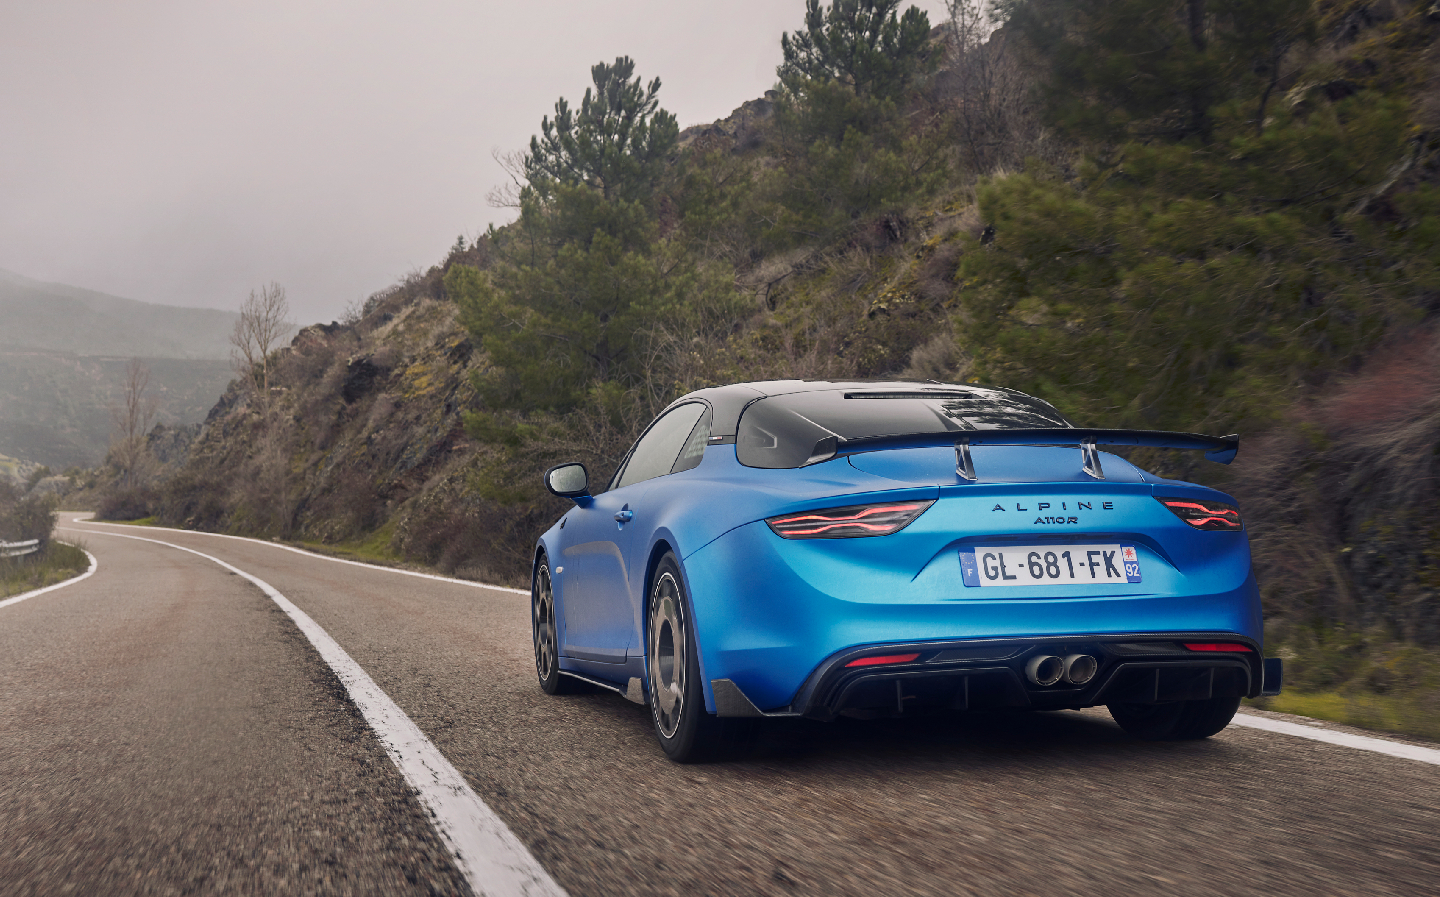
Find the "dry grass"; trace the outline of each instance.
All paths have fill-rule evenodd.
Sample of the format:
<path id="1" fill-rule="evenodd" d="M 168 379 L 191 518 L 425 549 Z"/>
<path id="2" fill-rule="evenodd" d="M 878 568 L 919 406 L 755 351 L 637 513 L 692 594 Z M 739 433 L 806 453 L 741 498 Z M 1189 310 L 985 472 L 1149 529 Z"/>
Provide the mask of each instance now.
<path id="1" fill-rule="evenodd" d="M 1286 692 L 1277 697 L 1258 698 L 1246 702 L 1261 709 L 1321 719 L 1362 728 L 1440 741 L 1440 691 L 1420 692 L 1402 695 L 1346 694 L 1334 691 L 1312 693 Z"/>
<path id="2" fill-rule="evenodd" d="M 74 545 L 51 540 L 37 553 L 16 558 L 0 558 L 0 599 L 52 585 L 72 578 L 87 570 L 90 562 L 81 545 Z"/>

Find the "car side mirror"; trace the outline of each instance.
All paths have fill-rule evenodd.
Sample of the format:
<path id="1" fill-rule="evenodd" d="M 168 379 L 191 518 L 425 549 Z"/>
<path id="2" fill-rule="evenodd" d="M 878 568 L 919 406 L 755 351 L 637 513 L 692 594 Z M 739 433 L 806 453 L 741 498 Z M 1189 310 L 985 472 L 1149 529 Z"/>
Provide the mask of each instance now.
<path id="1" fill-rule="evenodd" d="M 582 463 L 567 463 L 549 469 L 544 476 L 545 485 L 550 492 L 557 496 L 574 500 L 578 504 L 585 504 L 590 497 L 588 486 L 588 472 Z"/>

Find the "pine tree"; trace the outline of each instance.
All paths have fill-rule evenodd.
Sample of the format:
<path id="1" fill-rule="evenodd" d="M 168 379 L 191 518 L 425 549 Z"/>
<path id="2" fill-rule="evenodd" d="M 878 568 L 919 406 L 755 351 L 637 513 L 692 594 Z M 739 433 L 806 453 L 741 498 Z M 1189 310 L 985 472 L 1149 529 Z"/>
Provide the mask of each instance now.
<path id="1" fill-rule="evenodd" d="M 1083 136 L 1111 141 L 1127 137 L 1210 140 L 1214 130 L 1213 107 L 1241 95 L 1264 95 L 1256 114 L 1261 122 L 1287 49 L 1315 33 L 1308 0 L 1019 0 L 1003 7 L 1011 25 L 1030 46 L 1043 71 L 1041 93 L 1053 123 Z M 1266 89 L 1256 90 L 1256 82 L 1263 82 Z"/>
<path id="2" fill-rule="evenodd" d="M 613 64 L 599 63 L 590 69 L 594 88 L 587 88 L 577 114 L 563 97 L 556 101 L 554 119 L 543 117 L 540 135 L 533 137 L 522 165 L 531 188 L 548 194 L 553 184 L 584 185 L 598 189 L 606 200 L 647 200 L 668 156 L 673 152 L 679 135 L 675 116 L 658 106 L 659 77 L 646 86 L 634 74 L 635 63 L 628 57 L 618 57 Z"/>
<path id="3" fill-rule="evenodd" d="M 489 408 L 559 411 L 575 408 L 598 383 L 632 388 L 645 376 L 645 338 L 657 322 L 684 314 L 686 305 L 725 304 L 723 294 L 733 293 L 733 280 L 718 277 L 660 236 L 651 204 L 678 135 L 674 116 L 658 106 L 659 78 L 643 88 L 630 59 L 621 56 L 613 65 L 597 64 L 577 116 L 563 97 L 555 105 L 555 119 L 545 117 L 522 166 L 528 182 L 520 192 L 520 219 L 506 232 L 489 235 L 498 250 L 498 263 L 485 272 L 463 265 L 452 266 L 445 279 L 446 292 L 460 305 L 463 322 L 486 352 L 492 367 L 475 384 Z"/>
<path id="4" fill-rule="evenodd" d="M 828 9 L 822 11 L 819 0 L 807 0 L 806 30 L 782 35 L 784 61 L 777 71 L 783 83 L 793 91 L 804 81 L 823 83 L 834 81 L 849 86 L 858 96 L 897 100 L 917 77 L 932 70 L 938 59 L 928 51 L 929 22 L 927 14 L 913 5 L 897 18 L 898 0 L 833 0 Z"/>

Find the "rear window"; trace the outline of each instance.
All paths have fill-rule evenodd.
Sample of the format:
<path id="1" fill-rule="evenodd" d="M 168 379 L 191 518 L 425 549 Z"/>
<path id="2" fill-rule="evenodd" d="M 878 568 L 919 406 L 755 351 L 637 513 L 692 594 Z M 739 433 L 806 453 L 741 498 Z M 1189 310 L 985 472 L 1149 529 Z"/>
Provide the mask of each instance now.
<path id="1" fill-rule="evenodd" d="M 746 466 L 764 468 L 795 468 L 834 449 L 834 442 L 867 438 L 1002 429 L 1067 427 L 1074 426 L 1050 404 L 1032 397 L 1009 391 L 977 387 L 928 390 L 833 390 L 773 396 L 749 404 L 739 421 L 736 440 L 738 460 Z"/>

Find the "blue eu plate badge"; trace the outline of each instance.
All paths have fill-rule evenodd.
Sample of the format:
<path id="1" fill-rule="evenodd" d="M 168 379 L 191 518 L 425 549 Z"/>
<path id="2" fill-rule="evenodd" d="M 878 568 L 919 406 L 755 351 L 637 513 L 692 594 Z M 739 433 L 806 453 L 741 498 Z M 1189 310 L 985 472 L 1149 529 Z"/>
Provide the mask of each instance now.
<path id="1" fill-rule="evenodd" d="M 961 551 L 959 557 L 964 585 L 968 587 L 977 587 L 981 586 L 979 575 L 976 565 L 976 557 L 974 552 Z"/>

